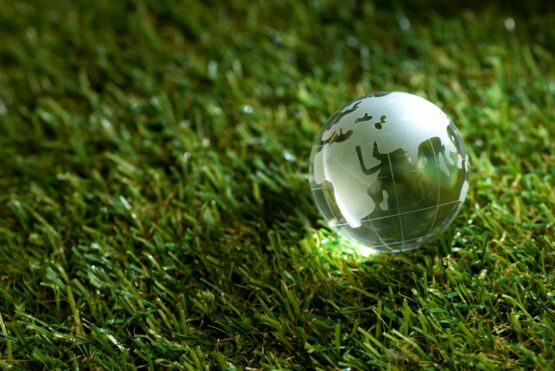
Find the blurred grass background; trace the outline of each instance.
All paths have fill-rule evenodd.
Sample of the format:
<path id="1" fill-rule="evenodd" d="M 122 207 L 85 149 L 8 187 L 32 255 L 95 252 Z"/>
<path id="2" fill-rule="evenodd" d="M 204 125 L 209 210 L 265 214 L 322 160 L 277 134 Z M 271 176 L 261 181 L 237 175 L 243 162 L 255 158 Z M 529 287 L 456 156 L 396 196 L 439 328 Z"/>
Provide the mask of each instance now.
<path id="1" fill-rule="evenodd" d="M 0 367 L 18 369 L 362 369 L 372 368 L 485 369 L 511 368 L 553 369 L 555 356 L 554 195 L 555 8 L 545 2 L 500 3 L 402 2 L 308 1 L 249 2 L 151 1 L 0 1 Z M 341 250 L 342 243 L 323 225 L 311 200 L 306 174 L 312 140 L 330 115 L 348 101 L 373 91 L 401 90 L 418 94 L 441 106 L 459 127 L 471 156 L 471 189 L 463 210 L 449 231 L 436 243 L 414 254 L 378 256 L 366 263 Z"/>

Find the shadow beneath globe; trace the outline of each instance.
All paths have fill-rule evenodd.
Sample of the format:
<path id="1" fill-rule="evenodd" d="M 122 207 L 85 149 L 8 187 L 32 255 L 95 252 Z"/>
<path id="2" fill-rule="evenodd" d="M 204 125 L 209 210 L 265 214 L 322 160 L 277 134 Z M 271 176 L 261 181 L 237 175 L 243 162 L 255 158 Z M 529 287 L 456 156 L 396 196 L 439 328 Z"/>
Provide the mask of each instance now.
<path id="1" fill-rule="evenodd" d="M 445 258 L 453 252 L 454 243 L 453 238 L 452 227 L 435 241 L 429 243 L 421 248 L 407 252 L 393 253 L 378 252 L 367 255 L 360 255 L 358 250 L 333 232 L 326 229 L 315 231 L 312 239 L 317 238 L 321 244 L 311 254 L 307 254 L 305 264 L 318 272 L 327 271 L 327 275 L 322 274 L 314 276 L 324 277 L 314 286 L 323 288 L 313 295 L 315 299 L 314 308 L 321 305 L 330 310 L 327 303 L 331 300 L 336 300 L 337 293 L 342 293 L 348 306 L 363 308 L 377 308 L 378 302 L 392 309 L 398 310 L 404 305 L 410 307 L 418 307 L 414 293 L 443 280 L 447 280 L 445 272 L 447 265 Z M 374 315 L 368 315 L 370 322 L 376 319 Z"/>

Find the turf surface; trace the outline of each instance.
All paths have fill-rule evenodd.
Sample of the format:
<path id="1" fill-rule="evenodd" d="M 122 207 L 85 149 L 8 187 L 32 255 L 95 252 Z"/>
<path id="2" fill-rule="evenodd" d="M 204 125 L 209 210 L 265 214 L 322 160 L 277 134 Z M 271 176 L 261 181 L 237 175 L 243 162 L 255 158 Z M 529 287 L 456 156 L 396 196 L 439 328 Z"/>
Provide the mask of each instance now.
<path id="1" fill-rule="evenodd" d="M 527 4 L 517 8 L 484 5 L 480 8 L 402 6 L 395 2 L 378 5 L 326 1 L 263 3 L 236 1 L 203 5 L 199 2 L 0 0 L 0 368 L 160 369 L 409 368 L 495 369 L 500 368 L 549 369 L 555 367 L 555 277 L 554 273 L 555 93 L 555 14 L 551 7 Z M 322 223 L 312 202 L 307 180 L 308 158 L 313 139 L 332 112 L 354 98 L 372 91 L 402 90 L 418 94 L 440 105 L 455 120 L 471 155 L 471 189 L 460 216 L 439 241 L 416 253 L 378 256 L 362 263 Z"/>

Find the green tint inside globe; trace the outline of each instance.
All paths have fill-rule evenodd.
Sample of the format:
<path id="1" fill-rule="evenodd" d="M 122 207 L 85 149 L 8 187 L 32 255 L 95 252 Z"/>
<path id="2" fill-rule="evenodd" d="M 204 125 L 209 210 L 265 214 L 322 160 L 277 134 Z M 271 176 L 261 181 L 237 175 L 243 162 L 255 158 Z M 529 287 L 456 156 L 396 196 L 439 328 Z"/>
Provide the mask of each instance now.
<path id="1" fill-rule="evenodd" d="M 467 194 L 469 185 L 469 162 L 462 140 L 451 120 L 436 106 L 423 98 L 405 93 L 394 92 L 375 94 L 353 101 L 334 114 L 318 136 L 311 155 L 310 182 L 313 195 L 318 208 L 330 226 L 356 244 L 373 250 L 395 252 L 414 249 L 433 239 L 447 228 L 456 216 Z"/>

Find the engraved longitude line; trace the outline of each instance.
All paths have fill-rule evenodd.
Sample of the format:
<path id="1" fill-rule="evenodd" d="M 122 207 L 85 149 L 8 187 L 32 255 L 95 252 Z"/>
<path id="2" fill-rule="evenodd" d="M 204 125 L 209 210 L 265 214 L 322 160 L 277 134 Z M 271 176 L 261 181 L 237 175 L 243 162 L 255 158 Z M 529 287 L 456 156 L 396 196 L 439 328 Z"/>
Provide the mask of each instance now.
<path id="1" fill-rule="evenodd" d="M 440 205 L 441 187 L 440 173 L 438 172 L 440 171 L 439 166 L 439 160 L 432 142 L 430 137 L 428 140 L 431 146 L 432 150 L 433 151 L 436 163 L 436 167 L 438 195 L 436 205 L 436 211 L 435 211 L 433 220 L 430 228 L 426 234 L 430 234 L 434 228 L 437 217 L 439 210 Z"/>
<path id="2" fill-rule="evenodd" d="M 389 246 L 382 238 L 379 234 L 377 229 L 375 225 L 372 222 L 372 220 L 369 220 L 370 223 L 372 227 L 373 227 L 377 237 L 382 243 L 382 245 L 377 245 L 373 247 L 387 247 L 390 252 L 392 250 Z"/>
<path id="3" fill-rule="evenodd" d="M 398 212 L 399 211 L 400 211 L 397 188 L 395 180 L 395 178 L 392 166 L 390 156 L 391 155 L 387 154 L 388 158 L 389 165 L 391 173 L 393 184 L 396 191 L 395 194 L 395 198 Z M 403 249 L 405 245 L 404 240 L 404 235 L 402 219 L 400 214 L 399 212 L 398 216 L 401 232 L 401 239 L 403 243 L 402 245 Z"/>

